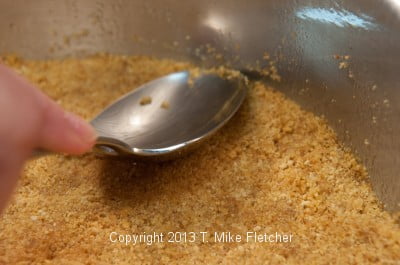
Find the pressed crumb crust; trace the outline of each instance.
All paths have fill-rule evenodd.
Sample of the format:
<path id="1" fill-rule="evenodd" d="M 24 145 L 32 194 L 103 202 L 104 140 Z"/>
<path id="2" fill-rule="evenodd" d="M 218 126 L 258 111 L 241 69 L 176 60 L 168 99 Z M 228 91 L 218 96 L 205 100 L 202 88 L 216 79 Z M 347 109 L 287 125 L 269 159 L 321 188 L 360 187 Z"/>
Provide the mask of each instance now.
<path id="1" fill-rule="evenodd" d="M 370 186 L 367 173 L 351 153 L 342 148 L 334 133 L 321 118 L 303 110 L 296 104 L 272 88 L 256 82 L 251 83 L 247 99 L 235 117 L 204 145 L 191 155 L 174 161 L 156 164 L 143 164 L 128 160 L 103 159 L 91 154 L 78 157 L 58 155 L 46 156 L 27 163 L 12 203 L 0 218 L 0 264 L 252 264 L 398 264 L 400 260 L 400 229 L 394 218 L 383 210 Z M 4 61 L 36 84 L 47 94 L 68 110 L 91 119 L 104 107 L 119 97 L 146 82 L 172 72 L 193 69 L 191 64 L 137 56 L 133 57 L 104 55 L 97 55 L 82 59 L 66 59 L 59 61 L 30 61 L 7 56 Z M 109 236 L 112 231 L 122 234 L 135 234 L 173 231 L 210 233 L 210 242 L 135 244 L 112 243 Z M 290 243 L 239 242 L 227 243 L 213 242 L 212 233 L 223 231 L 244 235 L 249 232 L 274 234 L 278 232 L 293 235 Z"/>

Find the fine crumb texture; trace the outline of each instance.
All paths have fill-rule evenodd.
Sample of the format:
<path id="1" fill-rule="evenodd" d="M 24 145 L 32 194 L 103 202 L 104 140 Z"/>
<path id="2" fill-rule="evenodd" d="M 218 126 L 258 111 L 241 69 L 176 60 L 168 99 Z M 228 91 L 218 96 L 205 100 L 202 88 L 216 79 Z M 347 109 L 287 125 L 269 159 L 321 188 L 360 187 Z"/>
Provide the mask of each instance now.
<path id="1" fill-rule="evenodd" d="M 141 104 L 139 105 L 143 105 L 141 106 L 151 104 L 152 100 L 153 99 L 149 96 L 146 96 L 142 97 L 139 103 Z"/>
<path id="2" fill-rule="evenodd" d="M 203 75 L 212 74 L 216 75 L 223 79 L 228 80 L 232 80 L 245 83 L 246 85 L 248 84 L 248 80 L 246 76 L 245 76 L 239 71 L 228 68 L 224 66 L 218 66 L 220 67 L 215 67 L 207 69 L 196 67 L 191 67 L 190 71 L 189 72 L 189 77 L 187 82 L 189 87 L 193 88 L 195 81 Z"/>
<path id="3" fill-rule="evenodd" d="M 400 229 L 395 217 L 384 211 L 371 189 L 365 169 L 358 163 L 353 155 L 341 147 L 334 133 L 324 120 L 306 111 L 277 91 L 261 83 L 250 83 L 248 96 L 237 115 L 193 154 L 170 162 L 147 164 L 126 160 L 99 158 L 92 154 L 77 157 L 58 155 L 47 156 L 29 162 L 23 172 L 14 199 L 0 218 L 0 264 L 398 264 L 400 257 Z M 5 62 L 39 86 L 42 90 L 66 109 L 90 119 L 120 96 L 149 81 L 172 72 L 194 69 L 191 64 L 138 56 L 132 57 L 107 55 L 103 54 L 81 59 L 65 59 L 61 61 L 29 61 L 11 57 L 3 58 Z M 110 241 L 129 238 L 120 235 L 151 235 L 164 232 L 186 232 L 186 242 L 176 243 L 167 242 L 172 236 L 165 236 L 163 243 L 122 243 Z M 246 242 L 246 232 L 274 235 L 291 235 L 291 242 Z M 242 236 L 242 242 L 215 242 L 214 232 L 224 232 Z M 195 232 L 197 236 L 193 243 L 190 232 Z M 208 232 L 203 242 L 200 232 Z"/>

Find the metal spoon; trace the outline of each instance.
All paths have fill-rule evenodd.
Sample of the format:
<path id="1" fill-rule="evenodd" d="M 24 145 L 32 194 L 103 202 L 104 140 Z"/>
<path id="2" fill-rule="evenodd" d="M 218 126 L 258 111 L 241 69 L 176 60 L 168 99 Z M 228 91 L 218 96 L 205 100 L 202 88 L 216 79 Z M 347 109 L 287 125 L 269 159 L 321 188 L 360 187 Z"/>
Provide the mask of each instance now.
<path id="1" fill-rule="evenodd" d="M 97 130 L 98 136 L 94 149 L 96 153 L 114 156 L 129 156 L 143 160 L 167 160 L 178 156 L 191 150 L 222 127 L 237 111 L 245 98 L 247 87 L 245 77 L 240 77 L 227 80 L 213 74 L 202 74 L 189 85 L 190 73 L 185 71 L 171 74 L 147 83 L 127 94 L 110 105 L 95 118 L 91 122 L 92 126 Z M 145 98 L 152 103 L 141 102 Z"/>

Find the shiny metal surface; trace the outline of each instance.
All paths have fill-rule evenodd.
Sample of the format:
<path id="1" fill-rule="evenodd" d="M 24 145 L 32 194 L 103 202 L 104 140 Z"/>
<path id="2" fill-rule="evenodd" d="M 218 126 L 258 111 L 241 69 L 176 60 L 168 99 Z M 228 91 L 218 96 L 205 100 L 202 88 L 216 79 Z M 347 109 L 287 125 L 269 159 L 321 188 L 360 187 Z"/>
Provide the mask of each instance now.
<path id="1" fill-rule="evenodd" d="M 214 74 L 203 74 L 196 78 L 191 77 L 189 72 L 177 72 L 148 83 L 119 99 L 108 107 L 91 122 L 99 136 L 95 149 L 98 153 L 109 155 L 119 155 L 132 156 L 138 159 L 164 160 L 174 158 L 191 150 L 222 127 L 238 110 L 246 95 L 246 88 L 245 79 L 240 77 L 228 80 L 222 78 Z M 140 101 L 145 97 L 151 97 L 151 103 L 143 105 Z M 162 107 L 163 102 L 167 102 L 168 108 Z"/>
<path id="2" fill-rule="evenodd" d="M 84 1 L 68 0 L 52 1 L 0 0 L 0 52 L 14 52 L 32 58 L 57 58 L 73 55 L 82 55 L 102 51 L 124 54 L 144 54 L 188 60 L 201 64 L 214 64 L 222 62 L 206 56 L 206 45 L 210 44 L 235 67 L 241 69 L 248 65 L 267 64 L 261 59 L 265 51 L 275 60 L 283 81 L 272 84 L 306 109 L 325 116 L 344 144 L 356 152 L 369 171 L 375 191 L 390 210 L 400 209 L 400 181 L 399 177 L 400 163 L 400 79 L 398 74 L 400 67 L 400 9 L 398 0 L 356 0 L 350 1 L 316 0 L 312 1 L 212 0 L 197 1 L 157 0 L 150 1 L 128 0 L 107 1 L 103 0 L 88 0 Z M 340 60 L 333 59 L 334 54 L 351 56 L 347 68 L 339 69 Z"/>

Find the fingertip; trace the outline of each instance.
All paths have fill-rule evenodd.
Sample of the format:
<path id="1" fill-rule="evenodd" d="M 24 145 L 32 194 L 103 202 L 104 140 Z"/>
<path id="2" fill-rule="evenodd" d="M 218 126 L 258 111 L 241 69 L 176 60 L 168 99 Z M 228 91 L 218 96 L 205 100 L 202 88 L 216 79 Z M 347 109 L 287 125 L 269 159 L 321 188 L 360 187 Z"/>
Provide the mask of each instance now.
<path id="1" fill-rule="evenodd" d="M 74 154 L 81 154 L 86 152 L 90 150 L 94 145 L 97 138 L 97 134 L 94 128 L 90 124 L 80 117 L 74 114 L 69 112 L 65 112 L 64 115 L 66 122 L 70 128 L 70 136 L 72 139 L 70 147 L 69 153 Z"/>
<path id="2" fill-rule="evenodd" d="M 54 103 L 51 103 L 51 107 L 47 109 L 46 119 L 44 121 L 44 126 L 41 133 L 41 147 L 51 151 L 62 152 L 75 155 L 82 154 L 90 150 L 93 146 L 97 138 L 96 132 L 92 126 L 82 118 L 72 113 L 63 111 L 59 106 Z"/>

